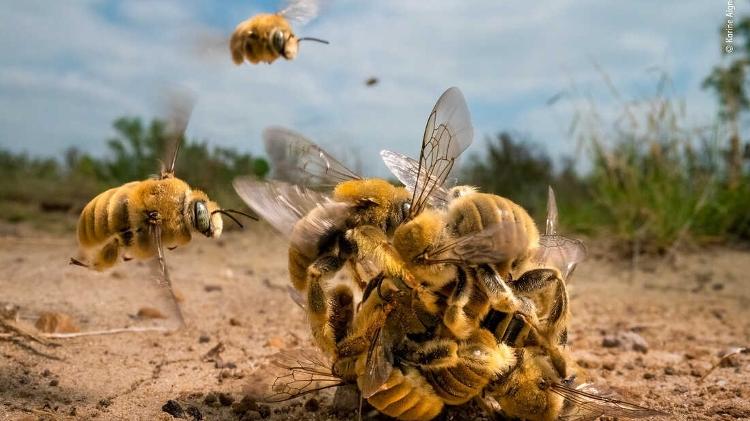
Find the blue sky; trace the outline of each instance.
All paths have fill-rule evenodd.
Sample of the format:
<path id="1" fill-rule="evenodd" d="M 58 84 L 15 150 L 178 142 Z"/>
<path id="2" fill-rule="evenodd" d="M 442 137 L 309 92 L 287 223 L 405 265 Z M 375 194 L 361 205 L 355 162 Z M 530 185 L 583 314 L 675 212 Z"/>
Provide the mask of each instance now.
<path id="1" fill-rule="evenodd" d="M 198 99 L 187 134 L 213 143 L 261 153 L 260 132 L 267 125 L 283 125 L 298 130 L 339 154 L 360 157 L 368 174 L 384 174 L 375 154 L 384 147 L 416 156 L 426 118 L 437 97 L 449 86 L 460 86 L 467 99 L 475 124 L 475 144 L 469 151 L 480 152 L 484 136 L 506 129 L 523 133 L 555 154 L 574 154 L 576 143 L 565 134 L 577 101 L 566 100 L 548 106 L 547 99 L 575 85 L 579 92 L 593 97 L 605 113 L 616 106 L 594 64 L 600 65 L 626 98 L 646 96 L 655 89 L 656 67 L 672 75 L 675 95 L 686 100 L 689 120 L 706 125 L 714 120 L 716 105 L 711 93 L 700 90 L 700 82 L 720 59 L 719 29 L 727 4 L 713 1 L 640 1 L 560 0 L 552 2 L 435 0 L 431 1 L 384 0 L 380 1 L 325 0 L 319 18 L 295 31 L 298 35 L 325 38 L 332 44 L 302 43 L 297 60 L 266 65 L 235 67 L 223 43 L 238 22 L 255 13 L 275 11 L 282 3 L 273 1 L 152 0 L 5 1 L 0 4 L 0 147 L 54 156 L 73 144 L 98 156 L 106 153 L 106 139 L 112 135 L 111 122 L 121 115 L 159 116 L 165 91 L 186 86 Z M 369 89 L 363 81 L 375 75 L 381 82 Z"/>

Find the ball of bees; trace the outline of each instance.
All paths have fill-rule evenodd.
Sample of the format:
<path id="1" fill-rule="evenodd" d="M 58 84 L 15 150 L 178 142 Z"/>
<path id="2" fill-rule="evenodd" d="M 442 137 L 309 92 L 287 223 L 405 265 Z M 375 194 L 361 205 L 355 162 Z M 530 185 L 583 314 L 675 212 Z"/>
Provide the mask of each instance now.
<path id="1" fill-rule="evenodd" d="M 311 331 L 322 357 L 306 354 L 280 355 L 276 364 L 289 370 L 288 375 L 277 378 L 269 402 L 290 399 L 323 388 L 354 383 L 366 402 L 382 413 L 401 420 L 432 420 L 448 405 L 461 405 L 476 399 L 492 414 L 531 420 L 586 419 L 606 414 L 625 418 L 659 415 L 657 411 L 602 396 L 576 381 L 575 367 L 564 348 L 569 315 L 566 281 L 586 252 L 581 242 L 557 234 L 557 209 L 551 189 L 545 233 L 540 233 L 527 211 L 510 200 L 465 186 L 448 189 L 443 186 L 474 135 L 467 107 L 459 89 L 451 88 L 442 95 L 428 117 L 418 161 L 392 152 L 382 154 L 386 163 L 405 186 L 404 190 L 377 179 L 361 179 L 313 143 L 279 128 L 266 133 L 266 147 L 282 181 L 235 180 L 235 188 L 250 206 L 290 238 L 289 259 L 290 276 L 298 303 L 307 310 Z M 354 285 L 328 284 L 333 274 L 347 265 L 356 281 Z M 374 266 L 375 277 L 358 276 L 360 265 Z"/>
<path id="2" fill-rule="evenodd" d="M 299 42 L 307 40 L 328 44 L 328 42 L 317 38 L 306 37 L 298 38 L 294 33 L 289 21 L 293 20 L 302 23 L 313 19 L 318 13 L 318 5 L 316 0 L 295 0 L 282 10 L 273 14 L 260 14 L 253 16 L 237 25 L 229 41 L 229 47 L 234 63 L 240 65 L 246 60 L 254 65 L 260 62 L 271 63 L 280 57 L 291 60 L 297 56 Z"/>

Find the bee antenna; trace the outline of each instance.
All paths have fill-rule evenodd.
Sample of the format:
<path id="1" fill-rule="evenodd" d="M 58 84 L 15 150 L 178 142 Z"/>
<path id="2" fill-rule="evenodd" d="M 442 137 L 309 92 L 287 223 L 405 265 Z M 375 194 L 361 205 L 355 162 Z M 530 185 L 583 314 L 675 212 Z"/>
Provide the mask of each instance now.
<path id="1" fill-rule="evenodd" d="M 257 217 L 237 210 L 229 209 L 219 209 L 212 212 L 211 215 L 215 213 L 219 213 L 225 215 L 231 219 L 239 226 L 244 229 L 244 225 L 237 219 L 230 213 L 234 213 L 242 215 L 254 220 L 258 219 Z"/>
<path id="2" fill-rule="evenodd" d="M 329 41 L 323 40 L 318 38 L 310 37 L 305 37 L 301 38 L 298 38 L 298 41 L 313 41 L 325 44 L 329 44 Z"/>
<path id="3" fill-rule="evenodd" d="M 250 219 L 258 221 L 256 220 L 260 219 L 255 215 L 249 214 L 242 211 L 231 209 L 222 209 L 223 211 L 228 212 L 234 213 L 245 216 L 246 217 Z"/>

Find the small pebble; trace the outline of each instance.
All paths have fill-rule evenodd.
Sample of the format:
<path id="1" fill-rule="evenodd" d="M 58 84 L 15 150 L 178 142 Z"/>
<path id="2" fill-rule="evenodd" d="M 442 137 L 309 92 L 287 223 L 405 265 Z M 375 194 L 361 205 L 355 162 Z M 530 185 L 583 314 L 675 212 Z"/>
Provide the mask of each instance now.
<path id="1" fill-rule="evenodd" d="M 317 399 L 313 398 L 311 398 L 306 401 L 304 405 L 304 409 L 309 412 L 316 412 L 320 409 L 320 405 Z"/>
<path id="2" fill-rule="evenodd" d="M 210 407 L 217 407 L 221 406 L 217 394 L 214 392 L 209 392 L 205 397 L 203 401 L 204 404 Z"/>
<path id="3" fill-rule="evenodd" d="M 49 369 L 45 369 L 42 373 L 42 376 L 44 377 L 48 377 L 52 374 L 51 373 Z"/>
<path id="4" fill-rule="evenodd" d="M 271 414 L 271 408 L 267 405 L 260 405 L 258 409 L 258 412 L 262 418 L 266 418 L 270 416 Z"/>
<path id="5" fill-rule="evenodd" d="M 656 378 L 654 377 L 656 376 L 652 373 L 648 372 L 643 374 L 643 378 L 648 380 Z"/>
<path id="6" fill-rule="evenodd" d="M 242 324 L 239 320 L 234 318 L 230 318 L 229 320 L 229 324 L 232 326 L 242 326 Z"/>
<path id="7" fill-rule="evenodd" d="M 199 343 L 208 343 L 210 340 L 210 336 L 205 334 L 201 334 L 199 338 Z"/>
<path id="8" fill-rule="evenodd" d="M 207 292 L 213 292 L 222 291 L 222 287 L 219 285 L 215 285 L 209 284 L 211 285 L 205 285 L 204 287 L 204 291 Z"/>
<path id="9" fill-rule="evenodd" d="M 667 375 L 673 375 L 677 374 L 675 369 L 671 366 L 668 366 L 664 368 L 664 373 Z"/>
<path id="10" fill-rule="evenodd" d="M 612 336 L 605 336 L 602 341 L 602 347 L 609 348 L 619 347 L 622 343 L 616 337 Z"/>
<path id="11" fill-rule="evenodd" d="M 193 419 L 193 421 L 202 421 L 203 419 L 203 415 L 199 409 L 197 407 L 193 406 L 188 406 L 186 410 L 187 415 L 191 416 Z"/>
<path id="12" fill-rule="evenodd" d="M 240 415 L 248 411 L 258 411 L 258 406 L 256 401 L 248 395 L 245 395 L 240 401 L 232 405 L 232 411 L 236 414 Z"/>
<path id="13" fill-rule="evenodd" d="M 168 400 L 162 407 L 162 411 L 167 413 L 171 415 L 172 417 L 177 418 L 185 418 L 185 413 L 183 409 L 179 403 L 174 400 Z"/>
<path id="14" fill-rule="evenodd" d="M 54 379 L 50 381 L 49 386 L 54 387 L 58 386 L 59 385 L 59 381 L 58 379 Z"/>
<path id="15" fill-rule="evenodd" d="M 221 405 L 224 406 L 230 406 L 235 401 L 234 397 L 230 394 L 221 392 L 223 393 L 218 393 L 218 399 Z"/>

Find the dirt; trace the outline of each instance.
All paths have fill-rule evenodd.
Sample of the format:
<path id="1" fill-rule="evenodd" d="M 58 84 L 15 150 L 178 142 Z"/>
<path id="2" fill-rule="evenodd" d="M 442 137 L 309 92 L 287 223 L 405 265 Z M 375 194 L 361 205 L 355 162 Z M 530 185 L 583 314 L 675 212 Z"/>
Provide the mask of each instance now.
<path id="1" fill-rule="evenodd" d="M 275 377 L 268 358 L 280 351 L 310 346 L 304 313 L 287 295 L 286 254 L 283 241 L 263 225 L 242 232 L 229 232 L 219 240 L 195 239 L 188 245 L 167 253 L 172 275 L 188 326 L 175 332 L 126 333 L 52 340 L 58 347 L 25 341 L 0 340 L 0 420 L 73 419 L 130 420 L 171 420 L 174 413 L 187 419 L 226 420 L 254 419 L 287 420 L 351 419 L 354 414 L 333 411 L 333 391 L 326 391 L 288 402 L 266 406 L 258 401 Z M 596 383 L 603 383 L 628 400 L 672 413 L 663 419 L 695 420 L 714 419 L 750 419 L 750 354 L 737 354 L 700 380 L 719 359 L 719 353 L 731 346 L 750 346 L 750 251 L 716 247 L 678 256 L 670 262 L 659 258 L 641 259 L 637 268 L 590 244 L 591 258 L 578 269 L 570 286 L 572 314 L 569 346 L 575 360 Z M 170 309 L 152 278 L 149 265 L 133 261 L 120 264 L 110 272 L 96 273 L 67 263 L 76 250 L 72 236 L 50 236 L 22 227 L 3 227 L 0 245 L 0 302 L 20 305 L 20 322 L 31 330 L 39 314 L 52 311 L 70 315 L 82 332 L 134 326 L 170 326 L 172 319 L 137 317 L 140 308 L 154 308 L 169 316 Z M 476 407 L 448 410 L 443 419 L 483 417 Z"/>

